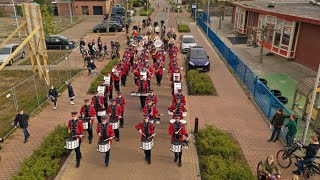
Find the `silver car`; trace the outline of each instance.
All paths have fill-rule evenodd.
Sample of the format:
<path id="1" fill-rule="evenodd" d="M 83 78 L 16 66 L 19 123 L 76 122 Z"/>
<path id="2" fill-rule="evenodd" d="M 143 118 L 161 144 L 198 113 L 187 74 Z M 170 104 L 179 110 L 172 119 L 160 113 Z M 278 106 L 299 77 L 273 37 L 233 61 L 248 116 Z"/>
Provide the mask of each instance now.
<path id="1" fill-rule="evenodd" d="M 2 64 L 10 55 L 11 54 L 18 48 L 19 44 L 6 44 L 4 47 L 0 48 L 0 64 Z M 23 49 L 22 49 L 9 61 L 8 65 L 12 65 L 14 61 L 19 60 L 17 59 L 23 58 L 25 57 L 25 53 Z"/>
<path id="2" fill-rule="evenodd" d="M 181 52 L 187 52 L 189 48 L 190 49 L 192 47 L 197 46 L 197 42 L 194 37 L 193 35 L 182 35 L 180 38 L 180 44 Z"/>

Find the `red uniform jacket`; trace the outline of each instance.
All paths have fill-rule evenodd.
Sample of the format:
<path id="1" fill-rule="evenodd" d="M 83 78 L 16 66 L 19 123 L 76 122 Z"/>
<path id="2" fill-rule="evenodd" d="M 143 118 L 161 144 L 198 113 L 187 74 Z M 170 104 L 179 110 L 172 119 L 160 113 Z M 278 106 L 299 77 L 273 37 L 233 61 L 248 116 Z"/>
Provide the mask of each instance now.
<path id="1" fill-rule="evenodd" d="M 153 75 L 154 72 L 152 67 L 149 67 L 149 69 L 147 69 L 147 79 L 151 81 L 151 79 Z"/>
<path id="2" fill-rule="evenodd" d="M 141 82 L 140 78 L 138 81 L 137 79 L 136 85 L 138 89 L 138 92 L 146 93 L 147 91 L 148 85 L 147 81 L 144 80 Z M 144 89 L 141 89 L 141 85 L 142 87 Z M 142 82 L 144 84 L 141 84 Z"/>
<path id="3" fill-rule="evenodd" d="M 146 97 L 146 105 L 148 101 L 151 100 L 152 100 L 154 104 L 157 104 L 158 102 L 158 100 L 156 96 L 154 94 L 153 96 L 149 95 Z"/>
<path id="4" fill-rule="evenodd" d="M 125 100 L 122 96 L 121 98 L 117 97 L 116 99 L 116 103 L 121 107 L 122 114 L 124 111 L 124 107 L 126 103 L 125 104 Z"/>
<path id="5" fill-rule="evenodd" d="M 176 101 L 177 97 L 180 97 L 181 101 L 181 102 L 184 106 L 186 103 L 185 96 L 181 94 L 181 95 L 176 94 L 176 95 L 173 96 L 172 103 L 174 104 Z"/>
<path id="6" fill-rule="evenodd" d="M 154 68 L 155 74 L 159 74 L 162 75 L 163 73 L 164 63 L 163 62 L 157 63 L 159 62 L 155 62 L 153 66 Z"/>
<path id="7" fill-rule="evenodd" d="M 108 100 L 111 90 L 112 92 L 112 87 L 107 85 L 105 85 L 105 95 L 104 93 L 105 98 L 107 98 Z"/>
<path id="8" fill-rule="evenodd" d="M 119 68 L 117 68 L 118 73 L 119 71 L 119 76 L 115 76 L 117 75 L 113 72 L 111 74 L 113 80 L 116 81 L 120 81 L 120 77 L 121 69 Z"/>
<path id="9" fill-rule="evenodd" d="M 101 106 L 102 108 L 104 105 L 104 100 L 102 96 L 99 96 L 99 103 Z M 91 105 L 93 105 L 94 107 L 94 102 L 95 104 L 94 99 L 94 95 L 91 100 Z"/>
<path id="10" fill-rule="evenodd" d="M 91 118 L 90 123 L 93 124 L 94 122 L 94 118 L 92 117 L 96 116 L 96 112 L 93 106 L 91 106 L 89 112 L 89 114 Z M 84 117 L 85 115 L 85 108 L 86 107 L 82 106 L 79 113 Z"/>
<path id="11" fill-rule="evenodd" d="M 178 104 L 174 103 L 171 105 L 172 106 L 167 109 L 171 112 L 174 112 L 176 109 L 176 105 Z M 186 112 L 187 111 L 184 105 L 185 104 L 180 103 L 180 109 L 182 112 Z"/>
<path id="12" fill-rule="evenodd" d="M 144 122 L 138 124 L 134 127 L 138 130 L 141 129 L 143 134 L 147 134 L 145 133 L 144 124 L 143 126 Z M 150 136 L 153 134 L 154 134 L 153 125 L 152 123 L 149 123 L 148 132 Z M 141 135 L 141 140 L 144 138 L 146 137 L 143 135 Z"/>
<path id="13" fill-rule="evenodd" d="M 150 114 L 151 115 L 153 119 L 157 116 L 155 115 L 159 115 L 160 114 L 155 105 L 154 105 L 151 107 L 147 105 L 145 105 L 144 110 L 143 110 L 145 114 Z M 150 113 L 149 112 L 150 110 Z"/>
<path id="14" fill-rule="evenodd" d="M 183 141 L 184 137 L 183 136 L 187 134 L 185 126 L 179 122 L 180 123 L 173 122 L 175 123 L 170 124 L 169 129 L 169 133 L 171 136 L 171 141 L 176 140 Z M 181 128 L 182 126 L 182 128 L 176 136 L 175 132 L 177 131 Z"/>
<path id="15" fill-rule="evenodd" d="M 135 74 L 134 75 L 134 76 L 138 76 L 139 78 L 140 73 L 139 64 L 133 63 L 133 65 L 131 67 L 131 73 Z"/>
<path id="16" fill-rule="evenodd" d="M 73 134 L 72 129 L 73 131 L 72 122 L 74 120 L 69 120 L 68 125 L 68 130 L 71 130 L 71 136 L 79 135 L 83 135 L 84 133 L 83 123 L 82 120 L 78 120 L 80 119 L 76 120 L 79 122 L 77 123 L 75 128 L 76 130 L 75 134 Z M 79 141 L 81 140 L 80 136 L 79 138 L 78 136 Z"/>
<path id="17" fill-rule="evenodd" d="M 105 132 L 101 131 L 103 130 L 102 127 L 102 123 L 99 123 L 97 127 L 97 134 L 100 133 L 101 133 L 101 137 L 100 135 L 99 140 L 104 140 L 106 139 L 110 137 L 114 136 L 114 131 L 112 127 L 113 126 L 108 123 L 106 123 L 106 127 L 107 126 L 104 131 Z M 104 139 L 103 138 L 103 133 L 107 133 L 105 134 L 108 136 Z M 112 144 L 112 139 L 108 140 L 110 141 L 110 144 Z"/>
<path id="18" fill-rule="evenodd" d="M 117 106 L 116 111 L 116 116 L 118 117 L 122 115 L 122 111 L 120 106 L 119 105 L 115 105 Z M 109 114 L 109 117 L 112 113 L 111 105 L 109 105 L 107 109 L 107 114 Z"/>

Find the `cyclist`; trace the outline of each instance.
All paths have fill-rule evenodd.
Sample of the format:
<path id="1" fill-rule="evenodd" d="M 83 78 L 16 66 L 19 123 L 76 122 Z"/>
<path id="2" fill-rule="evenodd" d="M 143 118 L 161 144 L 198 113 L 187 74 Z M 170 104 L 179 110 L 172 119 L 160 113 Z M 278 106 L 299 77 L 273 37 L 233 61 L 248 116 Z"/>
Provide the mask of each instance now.
<path id="1" fill-rule="evenodd" d="M 301 175 L 301 171 L 303 170 L 303 165 L 304 163 L 313 162 L 316 158 L 317 153 L 320 147 L 320 144 L 319 144 L 317 135 L 313 135 L 310 137 L 311 143 L 307 146 L 302 146 L 305 150 L 306 148 L 306 153 L 305 157 L 297 162 L 296 165 L 298 166 L 298 170 L 294 171 L 292 172 L 297 175 Z"/>
<path id="2" fill-rule="evenodd" d="M 274 158 L 273 155 L 271 155 L 267 157 L 266 161 L 262 163 L 262 174 L 263 172 L 264 176 L 262 176 L 261 180 L 266 180 L 270 178 L 275 175 L 276 175 L 277 180 L 278 179 L 282 178 L 280 176 L 281 174 L 279 166 L 274 162 Z"/>
<path id="3" fill-rule="evenodd" d="M 102 51 L 103 47 L 102 40 L 101 42 L 101 37 L 98 37 L 98 48 L 100 52 Z"/>
<path id="4" fill-rule="evenodd" d="M 107 52 L 107 43 L 105 42 L 103 46 L 104 53 L 105 52 Z"/>

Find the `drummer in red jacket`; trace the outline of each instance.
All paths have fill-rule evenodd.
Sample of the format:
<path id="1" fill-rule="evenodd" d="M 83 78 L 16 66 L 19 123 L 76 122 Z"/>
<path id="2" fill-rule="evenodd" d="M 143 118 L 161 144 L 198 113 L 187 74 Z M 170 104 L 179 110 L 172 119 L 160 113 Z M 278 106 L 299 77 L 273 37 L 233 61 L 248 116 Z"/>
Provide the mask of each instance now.
<path id="1" fill-rule="evenodd" d="M 143 141 L 147 139 L 153 138 L 155 135 L 153 125 L 152 123 L 149 123 L 149 114 L 145 114 L 144 117 L 144 121 L 136 125 L 135 127 L 139 132 L 141 135 L 141 141 Z M 151 150 L 144 150 L 145 156 L 145 161 L 149 162 L 147 163 L 150 164 L 151 164 Z"/>
<path id="2" fill-rule="evenodd" d="M 92 142 L 93 135 L 92 130 L 92 126 L 94 122 L 94 117 L 96 116 L 96 112 L 93 106 L 89 104 L 91 103 L 87 97 L 86 99 L 84 99 L 85 104 L 81 107 L 80 112 L 80 116 L 82 116 L 86 123 L 87 120 L 88 122 L 88 130 L 87 128 L 89 144 L 93 143 Z"/>
<path id="3" fill-rule="evenodd" d="M 78 168 L 80 165 L 80 160 L 82 156 L 81 154 L 80 147 L 81 143 L 81 139 L 84 133 L 83 123 L 81 119 L 80 121 L 78 118 L 78 112 L 71 112 L 72 119 L 68 121 L 68 133 L 69 133 L 71 137 L 75 137 L 78 138 L 79 145 L 76 149 L 75 147 L 76 157 L 76 167 Z"/>
<path id="4" fill-rule="evenodd" d="M 175 116 L 175 122 L 171 124 L 170 123 L 169 129 L 169 133 L 171 136 L 171 140 L 173 144 L 174 141 L 178 141 L 181 143 L 181 147 L 182 146 L 182 142 L 185 136 L 187 137 L 187 141 L 189 139 L 189 135 L 187 133 L 185 126 L 180 121 L 180 116 Z M 178 164 L 180 168 L 182 165 L 182 160 L 181 162 L 182 156 L 182 147 L 180 152 L 175 152 L 174 155 L 175 155 L 174 162 L 177 162 L 178 158 L 179 160 Z"/>
<path id="5" fill-rule="evenodd" d="M 173 96 L 172 103 L 175 103 L 176 101 L 176 99 L 181 99 L 182 104 L 186 105 L 186 102 L 185 97 L 182 93 L 182 89 L 178 89 L 178 93 Z"/>
<path id="6" fill-rule="evenodd" d="M 99 141 L 109 141 L 110 145 L 112 144 L 112 140 L 114 137 L 114 131 L 112 127 L 107 120 L 107 116 L 102 116 L 101 119 L 102 119 L 102 123 L 99 123 L 97 127 L 97 133 L 99 137 Z M 108 166 L 109 164 L 110 150 L 105 153 L 106 154 L 105 159 L 105 166 Z"/>

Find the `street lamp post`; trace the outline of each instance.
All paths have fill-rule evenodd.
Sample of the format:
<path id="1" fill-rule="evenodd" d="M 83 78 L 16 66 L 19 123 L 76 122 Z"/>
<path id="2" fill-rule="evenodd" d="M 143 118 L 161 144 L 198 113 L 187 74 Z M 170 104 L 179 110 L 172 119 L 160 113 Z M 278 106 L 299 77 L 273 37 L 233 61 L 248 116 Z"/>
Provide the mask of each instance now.
<path id="1" fill-rule="evenodd" d="M 18 22 L 16 10 L 14 2 L 14 0 L 12 0 L 13 8 L 15 16 L 16 23 L 17 29 L 19 27 L 19 23 Z M 21 40 L 21 34 L 19 30 L 19 37 Z"/>
<path id="2" fill-rule="evenodd" d="M 209 17 L 210 19 L 209 10 L 209 6 L 210 0 L 208 0 L 208 2 L 207 7 L 208 5 L 207 10 L 207 34 L 208 36 L 209 22 Z"/>
<path id="3" fill-rule="evenodd" d="M 72 1 L 69 1 L 69 9 L 70 13 L 69 11 L 70 15 L 70 19 L 71 23 L 73 23 L 73 19 L 72 15 L 73 17 L 72 12 L 71 5 Z"/>

